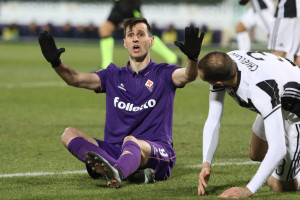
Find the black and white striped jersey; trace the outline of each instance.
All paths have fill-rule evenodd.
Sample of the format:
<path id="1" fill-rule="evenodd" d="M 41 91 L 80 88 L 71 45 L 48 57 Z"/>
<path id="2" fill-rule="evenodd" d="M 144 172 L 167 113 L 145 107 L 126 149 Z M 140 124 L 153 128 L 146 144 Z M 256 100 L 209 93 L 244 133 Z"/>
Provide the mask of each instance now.
<path id="1" fill-rule="evenodd" d="M 273 9 L 274 5 L 275 4 L 271 1 L 273 0 L 251 0 L 251 2 L 254 12 L 259 12 L 264 9 Z"/>
<path id="2" fill-rule="evenodd" d="M 293 18 L 300 17 L 300 0 L 278 0 L 277 9 L 276 7 L 275 17 L 280 18 Z"/>
<path id="3" fill-rule="evenodd" d="M 241 106 L 261 114 L 265 118 L 266 118 L 278 109 L 282 107 L 287 112 L 284 117 L 292 121 L 299 120 L 300 114 L 300 108 L 298 112 L 295 105 L 300 105 L 300 68 L 288 60 L 266 52 L 250 52 L 237 50 L 226 53 L 236 62 L 238 69 L 238 84 L 237 88 L 226 88 L 227 93 Z M 213 88 L 212 86 L 211 91 L 216 92 L 221 90 L 221 88 Z"/>

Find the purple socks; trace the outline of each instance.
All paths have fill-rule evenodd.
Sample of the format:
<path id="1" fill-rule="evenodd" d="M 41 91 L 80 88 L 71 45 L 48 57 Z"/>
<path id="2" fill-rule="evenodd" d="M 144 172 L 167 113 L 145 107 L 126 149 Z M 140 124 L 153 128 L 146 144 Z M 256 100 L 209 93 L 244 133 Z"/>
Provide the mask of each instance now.
<path id="1" fill-rule="evenodd" d="M 114 165 L 116 161 L 116 160 L 109 155 L 101 148 L 85 140 L 81 137 L 77 137 L 73 139 L 72 139 L 68 145 L 67 149 L 72 153 L 75 157 L 84 162 L 86 161 L 85 156 L 86 153 L 90 151 L 92 151 L 100 155 L 104 158 L 112 165 Z"/>
<path id="2" fill-rule="evenodd" d="M 81 137 L 76 137 L 70 141 L 67 148 L 75 157 L 84 162 L 86 162 L 85 155 L 87 152 L 92 151 L 98 154 L 104 158 L 113 166 L 121 170 L 123 174 L 123 178 L 125 178 L 131 174 L 138 169 L 139 166 L 141 161 L 141 150 L 138 144 L 132 141 L 128 141 L 124 144 L 123 144 L 120 157 L 116 160 L 113 158 L 108 154 L 102 148 L 95 145 L 85 140 Z"/>
<path id="3" fill-rule="evenodd" d="M 127 141 L 122 147 L 122 153 L 114 165 L 114 167 L 119 168 L 123 173 L 123 177 L 124 179 L 132 173 L 137 170 L 140 164 L 141 160 L 141 150 L 138 144 L 132 141 Z"/>

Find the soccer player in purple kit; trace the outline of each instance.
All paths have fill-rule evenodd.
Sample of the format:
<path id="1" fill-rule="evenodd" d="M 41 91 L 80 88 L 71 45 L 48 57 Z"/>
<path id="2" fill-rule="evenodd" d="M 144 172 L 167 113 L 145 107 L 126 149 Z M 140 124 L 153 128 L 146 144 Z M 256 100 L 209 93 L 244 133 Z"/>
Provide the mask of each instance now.
<path id="1" fill-rule="evenodd" d="M 197 76 L 197 63 L 204 34 L 199 35 L 199 29 L 194 27 L 186 27 L 185 32 L 185 39 L 184 43 L 176 41 L 174 43 L 188 58 L 185 68 L 165 63 L 158 64 L 151 60 L 150 49 L 154 42 L 150 26 L 145 18 L 132 18 L 124 20 L 124 47 L 128 50 L 129 60 L 125 67 L 119 67 L 112 63 L 105 69 L 92 73 L 79 73 L 61 61 L 60 56 L 66 49 L 57 49 L 54 39 L 48 32 L 44 32 L 39 35 L 39 41 L 43 55 L 52 66 L 58 75 L 68 84 L 72 86 L 93 90 L 98 93 L 106 93 L 106 119 L 104 135 L 104 141 L 93 138 L 75 128 L 70 127 L 65 130 L 62 136 L 62 143 L 74 156 L 87 164 L 90 174 L 106 178 L 108 187 L 120 187 L 122 181 L 126 178 L 146 183 L 154 181 L 153 173 L 155 173 L 155 180 L 163 180 L 168 179 L 175 164 L 176 156 L 173 148 L 172 133 L 172 121 L 174 98 L 176 89 L 181 88 L 188 83 L 195 80 Z"/>

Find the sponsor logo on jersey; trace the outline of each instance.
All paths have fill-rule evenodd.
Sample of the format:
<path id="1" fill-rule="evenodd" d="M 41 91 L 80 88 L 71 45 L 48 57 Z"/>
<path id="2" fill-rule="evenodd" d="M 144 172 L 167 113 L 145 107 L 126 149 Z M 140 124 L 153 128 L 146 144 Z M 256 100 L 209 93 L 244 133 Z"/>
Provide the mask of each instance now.
<path id="1" fill-rule="evenodd" d="M 153 89 L 153 86 L 154 82 L 149 79 L 148 79 L 145 84 L 145 85 L 148 89 L 151 93 Z"/>
<path id="2" fill-rule="evenodd" d="M 131 111 L 135 112 L 146 109 L 155 107 L 156 103 L 156 101 L 155 99 L 151 99 L 146 102 L 142 105 L 138 106 L 131 103 L 127 103 L 122 101 L 118 101 L 121 99 L 119 97 L 115 97 L 114 100 L 114 107 L 118 108 L 122 110 Z"/>
<path id="3" fill-rule="evenodd" d="M 124 91 L 126 91 L 126 89 L 123 83 L 122 83 L 117 87 L 120 89 Z"/>

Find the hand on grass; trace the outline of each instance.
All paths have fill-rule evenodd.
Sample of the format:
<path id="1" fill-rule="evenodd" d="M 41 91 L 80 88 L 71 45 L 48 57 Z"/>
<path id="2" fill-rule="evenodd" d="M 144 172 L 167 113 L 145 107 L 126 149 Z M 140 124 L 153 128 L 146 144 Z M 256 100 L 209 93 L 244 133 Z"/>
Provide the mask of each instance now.
<path id="1" fill-rule="evenodd" d="M 248 188 L 244 187 L 246 188 L 240 187 L 233 187 L 225 191 L 220 195 L 219 194 L 219 198 L 248 198 L 248 197 L 252 196 L 252 193 Z"/>
<path id="2" fill-rule="evenodd" d="M 210 167 L 208 163 L 204 163 L 202 169 L 199 175 L 199 180 L 198 191 L 198 195 L 200 196 L 205 194 L 205 188 L 207 188 L 207 184 L 209 180 L 211 171 Z"/>

